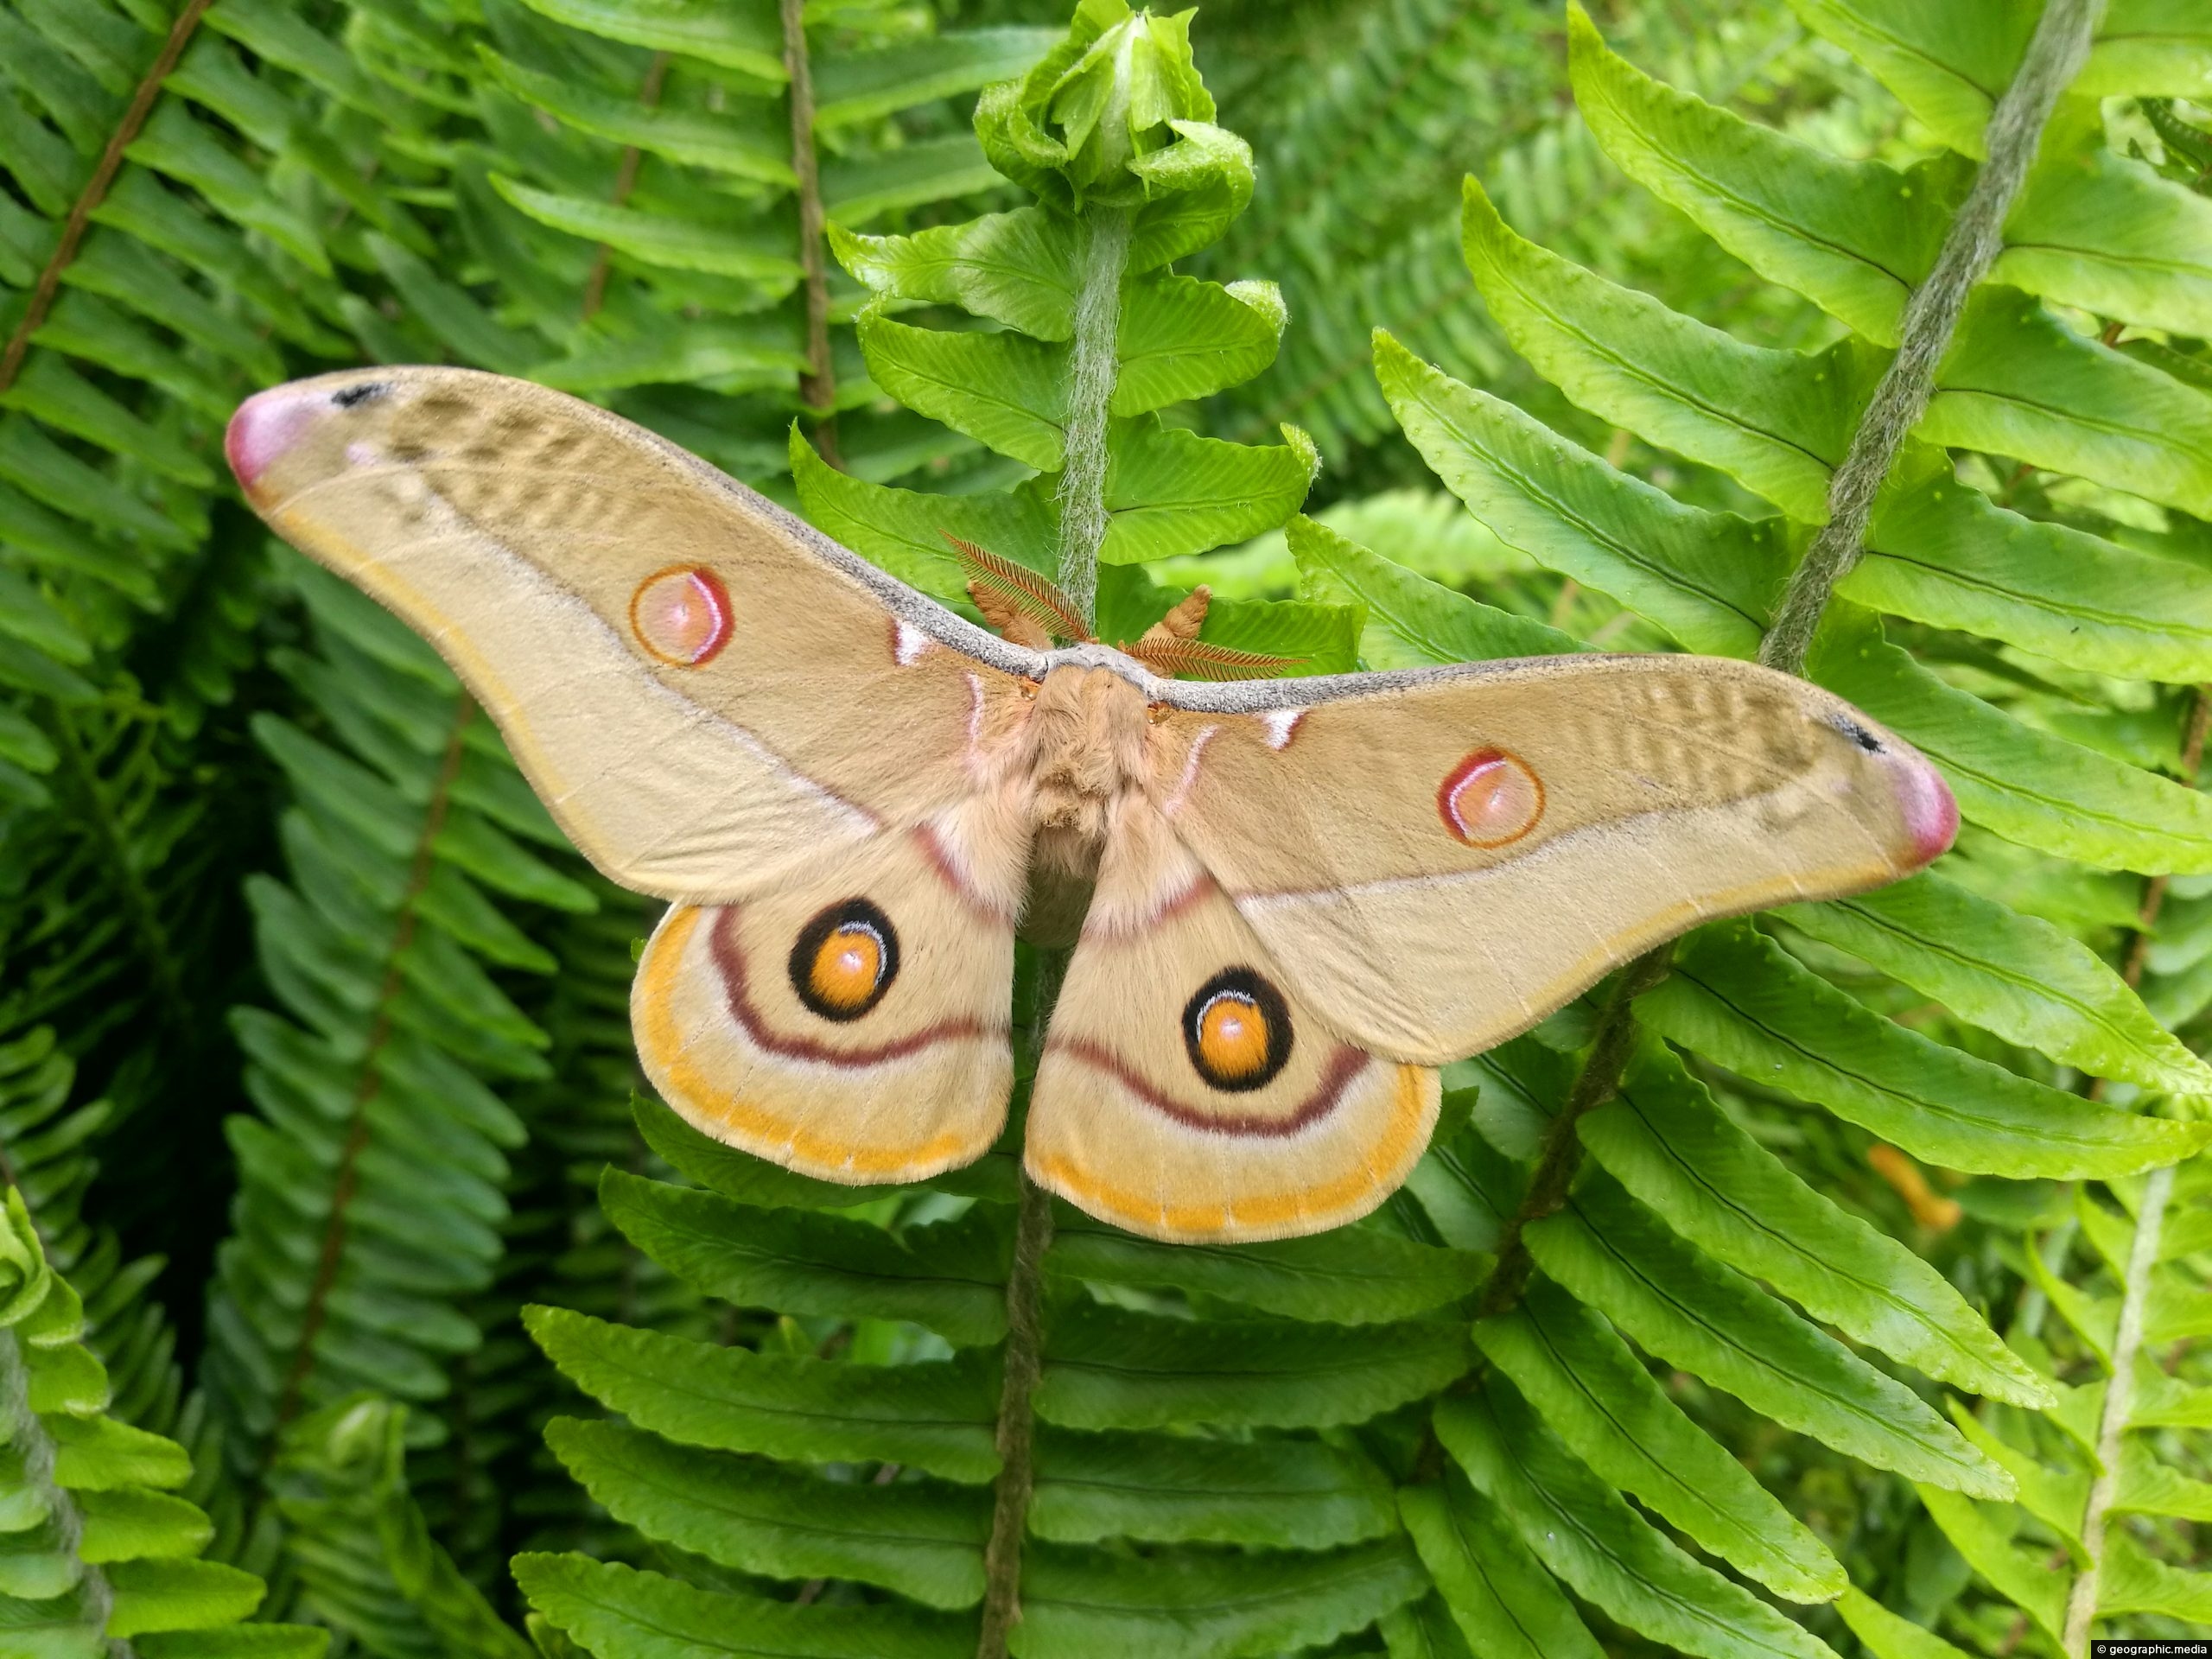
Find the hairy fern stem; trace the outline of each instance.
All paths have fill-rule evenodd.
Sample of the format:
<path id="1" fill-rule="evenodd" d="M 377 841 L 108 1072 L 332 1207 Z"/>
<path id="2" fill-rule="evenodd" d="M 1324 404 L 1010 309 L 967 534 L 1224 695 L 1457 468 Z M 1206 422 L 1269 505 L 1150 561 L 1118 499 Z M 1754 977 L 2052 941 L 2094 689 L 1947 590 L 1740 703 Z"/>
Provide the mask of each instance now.
<path id="1" fill-rule="evenodd" d="M 1878 385 L 1827 492 L 1828 518 L 1796 570 L 1760 651 L 1761 663 L 1801 675 L 1827 601 L 1859 559 L 1877 496 L 1908 435 L 1924 413 L 1968 296 L 2000 252 L 2003 223 L 2028 171 L 2050 112 L 2087 55 L 2106 0 L 2049 0 L 2018 71 L 1993 110 L 1986 133 L 1986 158 L 1945 236 L 1934 268 L 1905 303 L 1898 350 Z"/>
<path id="2" fill-rule="evenodd" d="M 1095 622 L 1097 557 L 1109 523 L 1104 499 L 1109 454 L 1106 442 L 1111 401 L 1118 371 L 1117 348 L 1121 284 L 1126 264 L 1134 213 L 1128 208 L 1103 207 L 1092 210 L 1084 221 L 1081 286 L 1075 308 L 1071 359 L 1070 414 L 1065 437 L 1066 459 L 1059 486 L 1060 527 L 1058 561 L 1058 586 L 1076 602 L 1086 622 Z"/>
<path id="3" fill-rule="evenodd" d="M 1014 1249 L 1006 1293 L 1007 1331 L 995 1441 L 1001 1465 L 994 1484 L 993 1519 L 985 1554 L 985 1588 L 977 1659 L 1005 1659 L 1011 1628 L 1020 1620 L 1020 1580 L 1027 1512 L 1034 1483 L 1033 1395 L 1041 1374 L 1042 1264 L 1054 1230 L 1050 1194 L 1030 1180 L 1025 1169 L 1016 1172 L 1020 1195 Z M 1071 953 L 1055 950 L 1039 952 L 1029 1042 L 1033 1078 Z"/>
<path id="4" fill-rule="evenodd" d="M 1077 604 L 1085 622 L 1096 621 L 1096 556 L 1108 526 L 1104 499 L 1109 410 L 1116 375 L 1120 293 L 1133 215 L 1128 208 L 1096 209 L 1085 222 L 1082 285 L 1074 314 L 1065 467 L 1060 483 L 1061 525 L 1057 575 L 1058 586 Z M 986 1552 L 986 1587 L 978 1659 L 1005 1659 L 1011 1627 L 1019 1621 L 1021 1544 L 1033 1478 L 1031 1397 L 1040 1375 L 1042 1261 L 1053 1231 L 1049 1196 L 1023 1173 L 1019 1173 L 1020 1197 L 1014 1248 L 1007 1289 L 1007 1335 L 995 1438 L 1001 1466 L 995 1483 L 993 1524 Z M 1032 1040 L 1039 1055 L 1066 964 L 1065 953 L 1052 953 L 1040 958 Z"/>
<path id="5" fill-rule="evenodd" d="M 314 1277 L 302 1318 L 299 1338 L 282 1387 L 275 1419 L 280 1427 L 297 1415 L 302 1407 L 305 1385 L 314 1369 L 315 1343 L 327 1314 L 328 1301 L 343 1261 L 351 1203 L 359 1185 L 360 1160 L 369 1146 L 369 1109 L 383 1085 L 378 1063 L 392 1031 L 393 1009 L 403 985 L 402 959 L 412 942 L 419 922 L 418 904 L 433 873 L 435 848 L 449 808 L 452 790 L 464 757 L 466 733 L 476 713 L 475 701 L 464 692 L 460 696 L 410 868 L 351 1106 L 351 1116 Z"/>
<path id="6" fill-rule="evenodd" d="M 1033 1395 L 1040 1376 L 1042 1261 L 1053 1234 L 1050 1195 L 1023 1174 L 1019 1177 L 1020 1192 L 1014 1249 L 1007 1290 L 1007 1335 L 995 1441 L 1001 1465 L 995 1482 L 992 1527 L 985 1554 L 986 1586 L 977 1659 L 1006 1659 L 1009 1633 L 1020 1617 L 1020 1592 L 1023 1538 L 1034 1478 Z"/>
<path id="7" fill-rule="evenodd" d="M 1829 516 L 1793 575 L 1758 654 L 1762 664 L 1802 677 L 1814 637 L 1836 587 L 1859 557 L 1876 498 L 1906 439 L 1924 412 L 1968 295 L 2000 251 L 2003 220 L 2022 183 L 2054 105 L 2087 54 L 2105 0 L 2050 0 L 2021 67 L 1993 111 L 1987 130 L 1987 158 L 1946 235 L 1933 270 L 1906 302 L 1899 349 L 1872 397 L 1829 487 Z M 1481 1297 L 1484 1313 L 1503 1313 L 1516 1303 L 1530 1269 L 1520 1234 L 1527 1224 L 1559 1208 L 1581 1160 L 1577 1120 L 1613 1095 L 1634 1043 L 1633 1000 L 1665 979 L 1673 953 L 1669 945 L 1638 958 L 1625 969 L 1564 1109 L 1551 1127 L 1522 1204 L 1507 1225 L 1497 1262 Z"/>
<path id="8" fill-rule="evenodd" d="M 780 13 L 785 64 L 789 76 L 789 107 L 792 166 L 798 180 L 797 198 L 804 308 L 806 368 L 800 379 L 800 398 L 817 416 L 812 441 L 817 452 L 830 466 L 842 467 L 835 414 L 836 381 L 829 327 L 830 308 L 824 232 L 826 217 L 821 190 L 810 56 L 804 30 L 804 0 L 781 0 Z"/>
<path id="9" fill-rule="evenodd" d="M 1632 1001 L 1660 983 L 1669 971 L 1673 952 L 1671 941 L 1633 960 L 1618 979 L 1592 1049 L 1563 1107 L 1548 1126 L 1537 1164 L 1522 1200 L 1501 1232 L 1496 1264 L 1483 1287 L 1478 1307 L 1484 1317 L 1506 1313 L 1518 1301 L 1534 1267 L 1522 1236 L 1527 1225 L 1557 1212 L 1564 1205 L 1582 1156 L 1578 1125 L 1582 1117 L 1612 1097 L 1634 1045 L 1637 1028 L 1631 1011 Z"/>
<path id="10" fill-rule="evenodd" d="M 2137 1211 L 2118 1323 L 2111 1356 L 2111 1370 L 2100 1423 L 2097 1454 L 2101 1466 L 2089 1488 L 2080 1532 L 2086 1561 L 2073 1580 L 2066 1611 L 2062 1646 L 2071 1659 L 2088 1659 L 2090 1628 L 2096 1613 L 2110 1509 L 2117 1490 L 2124 1437 L 2133 1414 L 2136 1363 L 2144 1337 L 2145 1314 L 2152 1275 L 2158 1263 L 2164 1214 L 2173 1189 L 2174 1166 L 2170 1165 L 2153 1171 L 2146 1179 Z"/>
<path id="11" fill-rule="evenodd" d="M 33 335 L 42 327 L 58 296 L 62 276 L 74 259 L 94 212 L 100 206 L 122 165 L 125 151 L 141 132 L 169 74 L 174 72 L 213 0 L 190 0 L 173 22 L 159 54 L 137 87 L 82 191 L 72 205 L 54 252 L 38 275 L 23 315 L 0 353 L 0 394 L 11 388 L 22 369 Z"/>

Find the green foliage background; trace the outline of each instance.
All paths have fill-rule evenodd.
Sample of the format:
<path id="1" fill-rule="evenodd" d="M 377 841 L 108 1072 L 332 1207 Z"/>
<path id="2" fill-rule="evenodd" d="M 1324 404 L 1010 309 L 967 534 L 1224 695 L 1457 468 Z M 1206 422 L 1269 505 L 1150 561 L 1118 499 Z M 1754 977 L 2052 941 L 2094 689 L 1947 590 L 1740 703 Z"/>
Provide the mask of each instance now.
<path id="1" fill-rule="evenodd" d="M 637 1090 L 625 996 L 650 909 L 581 863 L 435 656 L 361 596 L 270 542 L 227 485 L 219 434 L 239 397 L 276 379 L 361 362 L 465 362 L 599 399 L 766 490 L 906 580 L 960 603 L 946 529 L 1050 573 L 1088 538 L 1105 637 L 1128 637 L 1202 580 L 1217 593 L 1206 636 L 1332 671 L 1606 647 L 1753 655 L 1966 190 L 2042 8 L 2031 0 L 1617 0 L 1590 16 L 1502 0 L 1214 0 L 1192 19 L 1001 0 L 0 0 L 0 1654 L 485 1656 L 1580 1656 L 1668 1649 L 1716 1659 L 2080 1653 L 2084 1635 L 2212 1630 L 2201 1528 L 2212 1521 L 2212 1162 L 2201 1154 L 2212 1019 L 2212 806 L 2197 786 L 2212 646 L 2212 19 L 2198 0 L 2110 0 L 1815 644 L 1810 670 L 1939 761 L 1967 820 L 1955 853 L 1896 888 L 1700 930 L 1647 996 L 1618 1097 L 1555 1130 L 1606 995 L 1450 1073 L 1446 1126 L 1405 1192 L 1357 1227 L 1265 1247 L 1169 1249 L 1060 1211 L 1040 1263 L 1041 1347 L 1007 1324 L 1020 1204 L 1013 1144 L 925 1188 L 830 1188 L 706 1142 Z M 1476 1317 L 1501 1252 L 1518 1237 L 1536 1271 L 1511 1306 Z M 1557 1213 L 1523 1214 L 1532 1170 L 1582 1161 Z M 1027 1519 L 993 1546 L 995 1498 L 1020 1487 Z"/>

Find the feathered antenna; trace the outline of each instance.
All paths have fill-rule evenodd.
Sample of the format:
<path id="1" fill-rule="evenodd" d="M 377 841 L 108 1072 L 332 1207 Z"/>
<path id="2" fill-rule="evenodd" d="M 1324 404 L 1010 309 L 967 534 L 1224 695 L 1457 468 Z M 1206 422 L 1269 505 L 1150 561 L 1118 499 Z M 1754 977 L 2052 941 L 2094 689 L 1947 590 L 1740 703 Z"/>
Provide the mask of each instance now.
<path id="1" fill-rule="evenodd" d="M 1096 643 L 1096 637 L 1069 596 L 1039 574 L 951 533 L 941 532 L 970 575 L 967 589 L 988 625 L 1010 642 L 1048 651 L 1056 638 L 1077 643 Z M 1195 638 L 1206 613 L 1210 592 L 1201 586 L 1137 641 L 1116 647 L 1160 674 L 1214 681 L 1266 678 L 1305 662 L 1306 658 L 1262 654 L 1212 644 Z"/>
<path id="2" fill-rule="evenodd" d="M 1080 643 L 1094 643 L 1096 638 L 1071 600 L 1040 575 L 949 532 L 942 532 L 969 574 L 969 592 L 994 627 L 1004 635 L 1015 617 L 1022 618 L 1047 636 Z M 1036 645 L 1034 639 L 1023 639 L 1019 643 Z"/>
<path id="3" fill-rule="evenodd" d="M 1159 674 L 1210 681 L 1226 681 L 1270 677 L 1306 661 L 1306 658 L 1270 655 L 1228 647 L 1193 639 L 1149 637 L 1118 648 Z"/>
<path id="4" fill-rule="evenodd" d="M 1205 642 L 1197 638 L 1210 610 L 1211 588 L 1201 584 L 1166 613 L 1138 641 L 1117 647 L 1157 672 L 1205 680 L 1223 681 L 1267 677 L 1305 662 L 1306 658 L 1268 655 Z"/>

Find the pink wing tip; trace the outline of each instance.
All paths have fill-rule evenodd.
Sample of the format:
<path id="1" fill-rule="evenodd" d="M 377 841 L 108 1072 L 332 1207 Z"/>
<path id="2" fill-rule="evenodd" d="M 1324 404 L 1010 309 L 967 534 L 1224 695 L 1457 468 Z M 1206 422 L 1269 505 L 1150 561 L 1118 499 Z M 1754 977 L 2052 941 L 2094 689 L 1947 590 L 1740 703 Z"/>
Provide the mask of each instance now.
<path id="1" fill-rule="evenodd" d="M 1910 838 L 1916 864 L 1925 865 L 1948 851 L 1955 839 L 1960 820 L 1956 801 L 1936 768 L 1921 760 L 1907 767 L 1900 781 L 1899 791 L 1905 827 Z"/>
<path id="2" fill-rule="evenodd" d="M 241 486 L 250 492 L 270 465 L 295 440 L 309 410 L 310 401 L 289 387 L 280 387 L 250 397 L 235 410 L 225 435 L 225 454 Z"/>

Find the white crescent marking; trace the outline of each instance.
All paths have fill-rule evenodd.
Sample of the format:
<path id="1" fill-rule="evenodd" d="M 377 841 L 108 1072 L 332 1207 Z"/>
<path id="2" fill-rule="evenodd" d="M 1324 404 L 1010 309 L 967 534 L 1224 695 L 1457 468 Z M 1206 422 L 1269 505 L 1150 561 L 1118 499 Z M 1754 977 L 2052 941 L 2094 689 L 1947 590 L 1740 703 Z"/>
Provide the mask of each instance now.
<path id="1" fill-rule="evenodd" d="M 1210 724 L 1201 728 L 1193 740 L 1176 787 L 1162 808 L 1163 813 L 1172 817 L 1179 812 L 1194 783 L 1204 749 L 1220 728 Z"/>
<path id="2" fill-rule="evenodd" d="M 1287 746 L 1297 727 L 1308 711 L 1303 708 L 1270 709 L 1262 712 L 1260 717 L 1267 731 L 1267 743 L 1271 749 L 1280 751 Z"/>

